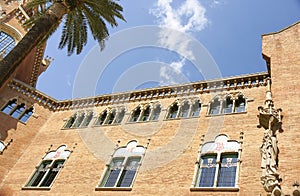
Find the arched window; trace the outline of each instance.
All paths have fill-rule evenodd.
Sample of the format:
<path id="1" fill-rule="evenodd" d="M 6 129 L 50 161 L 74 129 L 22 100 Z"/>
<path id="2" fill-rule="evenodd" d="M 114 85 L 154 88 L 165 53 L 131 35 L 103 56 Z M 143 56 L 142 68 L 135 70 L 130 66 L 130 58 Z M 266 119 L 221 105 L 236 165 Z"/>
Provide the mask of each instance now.
<path id="1" fill-rule="evenodd" d="M 239 162 L 239 154 L 240 144 L 236 141 L 229 141 L 226 135 L 220 134 L 222 135 L 217 136 L 213 142 L 208 142 L 202 145 L 200 153 L 200 159 L 196 166 L 198 169 L 194 179 L 195 184 L 194 184 L 196 188 L 199 187 L 237 187 L 238 172 Z"/>
<path id="2" fill-rule="evenodd" d="M 233 111 L 237 113 L 240 112 L 245 112 L 246 110 L 245 111 L 246 107 L 246 102 L 244 98 L 242 98 L 244 97 L 240 95 L 236 101 L 235 99 L 235 111 Z"/>
<path id="3" fill-rule="evenodd" d="M 196 100 L 193 104 L 191 108 L 191 117 L 198 117 L 200 114 L 201 108 L 201 104 L 199 100 Z"/>
<path id="4" fill-rule="evenodd" d="M 152 113 L 150 119 L 152 121 L 157 121 L 159 117 L 161 111 L 161 107 L 160 104 L 155 104 L 154 108 L 152 109 Z"/>
<path id="5" fill-rule="evenodd" d="M 223 103 L 222 106 L 223 106 L 222 111 L 222 113 L 226 114 L 234 112 L 233 111 L 233 101 L 231 97 L 227 97 Z"/>
<path id="6" fill-rule="evenodd" d="M 107 116 L 107 109 L 103 111 L 99 116 L 95 124 L 96 125 L 103 125 L 103 123 L 104 123 Z"/>
<path id="7" fill-rule="evenodd" d="M 33 113 L 33 108 L 29 108 L 31 109 L 27 109 L 23 114 L 20 119 L 21 122 L 26 123 L 32 115 Z"/>
<path id="8" fill-rule="evenodd" d="M 112 124 L 116 116 L 116 109 L 112 109 L 107 118 L 107 124 Z"/>
<path id="9" fill-rule="evenodd" d="M 71 152 L 68 150 L 66 150 L 66 146 L 62 144 L 56 151 L 52 151 L 48 152 L 39 165 L 36 169 L 34 173 L 24 188 L 38 187 L 45 188 L 51 187 L 53 183 L 59 172 L 63 166 L 66 160 L 69 156 Z"/>
<path id="10" fill-rule="evenodd" d="M 136 141 L 132 141 L 128 143 L 126 147 L 122 147 L 117 149 L 114 153 L 111 160 L 109 165 L 107 167 L 104 175 L 101 180 L 100 184 L 97 189 L 102 189 L 106 187 L 114 188 L 119 187 L 128 187 L 128 188 L 132 187 L 133 182 L 135 178 L 137 172 L 141 163 L 142 157 L 143 157 L 145 152 L 145 148 L 142 146 L 138 146 Z"/>
<path id="11" fill-rule="evenodd" d="M 18 105 L 16 109 L 15 109 L 11 115 L 13 118 L 19 119 L 19 116 L 20 118 L 22 114 L 25 109 L 25 104 L 20 104 L 22 105 Z"/>
<path id="12" fill-rule="evenodd" d="M 178 108 L 179 110 L 178 104 L 176 101 L 169 109 L 169 110 L 168 114 L 167 119 L 173 119 L 177 118 Z"/>
<path id="13" fill-rule="evenodd" d="M 71 116 L 64 127 L 65 128 L 71 128 L 73 125 L 76 119 L 77 115 L 76 113 L 72 116 Z"/>
<path id="14" fill-rule="evenodd" d="M 10 115 L 13 110 L 15 110 L 15 108 L 17 105 L 17 101 L 16 99 L 12 99 L 14 100 L 9 101 L 2 109 L 1 111 L 9 115 Z"/>
<path id="15" fill-rule="evenodd" d="M 210 104 L 210 109 L 209 114 L 212 115 L 219 114 L 220 112 L 220 100 L 219 102 L 218 98 L 215 98 Z"/>
<path id="16" fill-rule="evenodd" d="M 189 105 L 188 101 L 184 101 L 184 102 L 181 107 L 179 117 L 182 118 L 187 118 L 189 114 L 190 105 Z"/>
<path id="17" fill-rule="evenodd" d="M 119 108 L 115 121 L 116 124 L 120 124 L 122 121 L 125 115 L 125 108 Z"/>
<path id="18" fill-rule="evenodd" d="M 15 47 L 16 43 L 14 39 L 14 38 L 2 31 L 0 31 L 0 61 L 3 58 Z"/>
<path id="19" fill-rule="evenodd" d="M 84 120 L 80 126 L 83 127 L 87 127 L 91 121 L 93 117 L 93 112 L 89 112 L 84 119 Z"/>
<path id="20" fill-rule="evenodd" d="M 142 112 L 141 121 L 148 121 L 150 114 L 150 107 L 148 104 L 146 107 Z"/>
<path id="21" fill-rule="evenodd" d="M 18 100 L 14 99 L 10 101 L 0 110 L 3 112 L 11 116 L 16 119 L 20 120 L 21 122 L 26 123 L 32 115 L 33 113 L 33 108 L 26 109 L 25 104 L 23 103 L 19 105 L 17 105 L 17 101 Z"/>
<path id="22" fill-rule="evenodd" d="M 74 128 L 80 127 L 80 126 L 83 121 L 85 117 L 85 113 L 83 111 L 80 115 L 79 113 L 78 116 L 75 121 L 73 125 Z"/>
<path id="23" fill-rule="evenodd" d="M 141 109 L 139 105 L 132 113 L 131 115 L 130 122 L 137 122 L 139 119 L 139 115 L 140 117 Z"/>

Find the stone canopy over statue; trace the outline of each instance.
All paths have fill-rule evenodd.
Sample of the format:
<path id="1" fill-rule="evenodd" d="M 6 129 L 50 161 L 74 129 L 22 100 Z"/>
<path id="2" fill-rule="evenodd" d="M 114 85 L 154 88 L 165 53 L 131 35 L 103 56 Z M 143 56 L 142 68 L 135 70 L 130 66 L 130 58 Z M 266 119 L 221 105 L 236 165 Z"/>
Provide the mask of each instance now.
<path id="1" fill-rule="evenodd" d="M 259 119 L 259 123 L 258 127 L 264 127 L 264 133 L 262 141 L 262 144 L 260 148 L 261 156 L 261 170 L 262 168 L 261 182 L 265 190 L 273 195 L 278 195 L 273 193 L 274 191 L 281 192 L 280 185 L 281 180 L 279 176 L 278 169 L 278 158 L 279 150 L 277 144 L 277 132 L 281 131 L 281 109 L 274 109 L 274 105 L 272 99 L 270 85 L 270 80 L 268 80 L 268 89 L 265 103 L 265 107 L 258 107 L 259 113 L 258 117 Z"/>

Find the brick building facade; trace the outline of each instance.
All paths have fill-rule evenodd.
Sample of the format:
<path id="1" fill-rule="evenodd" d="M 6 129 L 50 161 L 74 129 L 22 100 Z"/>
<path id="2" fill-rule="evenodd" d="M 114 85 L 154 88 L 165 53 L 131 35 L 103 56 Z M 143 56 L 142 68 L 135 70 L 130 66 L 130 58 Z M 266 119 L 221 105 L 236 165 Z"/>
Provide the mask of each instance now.
<path id="1" fill-rule="evenodd" d="M 48 59 L 42 59 L 43 47 L 36 48 L 0 90 L 0 152 L 0 195 L 222 195 L 300 195 L 298 185 L 300 173 L 299 162 L 300 158 L 299 129 L 297 122 L 300 110 L 298 76 L 300 69 L 300 23 L 298 22 L 278 32 L 262 35 L 262 53 L 268 68 L 267 72 L 171 86 L 72 100 L 58 101 L 35 89 L 36 81 L 40 73 L 49 66 Z M 10 35 L 17 43 L 26 32 L 20 25 L 27 16 L 21 5 L 16 5 L 13 9 L 14 0 L 9 5 L 1 3 L 2 9 L 6 9 L 6 15 L 0 24 L 2 36 Z"/>

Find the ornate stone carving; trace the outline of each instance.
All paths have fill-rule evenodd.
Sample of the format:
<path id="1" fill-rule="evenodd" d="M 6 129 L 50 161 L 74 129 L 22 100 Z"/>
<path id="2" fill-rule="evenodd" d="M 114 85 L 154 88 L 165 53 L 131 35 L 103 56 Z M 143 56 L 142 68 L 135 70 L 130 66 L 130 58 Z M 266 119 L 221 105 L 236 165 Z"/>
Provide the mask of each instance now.
<path id="1" fill-rule="evenodd" d="M 279 191 L 281 191 L 280 185 L 281 179 L 278 172 L 278 158 L 279 150 L 277 144 L 277 133 L 282 131 L 281 126 L 281 109 L 275 109 L 272 99 L 271 88 L 271 83 L 270 79 L 267 79 L 267 91 L 266 96 L 265 107 L 258 107 L 259 113 L 258 117 L 259 119 L 259 123 L 258 128 L 263 127 L 265 131 L 264 130 L 264 135 L 262 140 L 262 144 L 260 148 L 261 156 L 261 170 L 262 168 L 261 182 L 265 190 L 273 195 L 275 191 L 277 196 Z"/>

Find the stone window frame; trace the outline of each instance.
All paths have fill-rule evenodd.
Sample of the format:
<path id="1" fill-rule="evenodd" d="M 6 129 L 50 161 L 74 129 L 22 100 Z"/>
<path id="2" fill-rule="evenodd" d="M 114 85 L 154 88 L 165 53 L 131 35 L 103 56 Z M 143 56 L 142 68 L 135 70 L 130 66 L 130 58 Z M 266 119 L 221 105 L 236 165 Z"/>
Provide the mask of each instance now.
<path id="1" fill-rule="evenodd" d="M 121 124 L 125 116 L 126 112 L 126 108 L 123 106 L 119 106 L 117 107 L 108 107 L 106 108 L 99 114 L 94 122 L 93 126 L 102 126 L 117 125 Z M 102 123 L 98 123 L 100 118 L 103 118 Z M 113 118 L 111 118 L 113 114 L 114 114 Z M 106 114 L 104 117 L 103 115 L 106 113 Z"/>
<path id="2" fill-rule="evenodd" d="M 247 111 L 248 99 L 243 93 L 239 92 L 237 93 L 219 94 L 212 98 L 208 105 L 209 105 L 207 112 L 207 116 L 213 116 L 222 115 L 235 114 L 246 113 Z M 244 107 L 243 105 L 244 110 L 242 111 L 236 111 L 237 107 L 236 104 L 238 100 L 239 100 L 242 99 L 244 100 Z M 231 107 L 231 111 L 223 111 L 226 109 L 225 104 L 229 102 L 227 101 L 230 101 L 232 105 Z M 218 112 L 214 113 L 211 113 L 216 110 L 213 108 L 218 108 Z"/>
<path id="3" fill-rule="evenodd" d="M 158 121 L 159 118 L 162 110 L 162 104 L 159 102 L 149 102 L 151 103 L 146 103 L 140 104 L 136 107 L 130 113 L 130 115 L 127 121 L 127 123 L 131 123 L 148 122 L 154 122 Z M 146 121 L 145 119 L 144 121 L 145 114 L 145 111 L 149 110 Z M 139 108 L 140 112 L 136 114 L 138 115 L 137 116 L 133 116 Z M 135 119 L 133 121 L 133 117 L 137 119 Z"/>
<path id="4" fill-rule="evenodd" d="M 72 152 L 73 151 L 67 150 L 67 145 L 64 145 L 64 144 L 59 146 L 56 150 L 52 150 L 48 149 L 48 151 L 42 158 L 38 165 L 35 166 L 35 169 L 30 176 L 23 187 L 22 186 L 22 190 L 49 190 L 51 189 L 61 170 L 65 165 L 67 160 Z M 46 186 L 42 186 L 42 184 L 48 182 L 45 180 L 49 180 L 50 177 L 50 184 Z M 62 164 L 58 164 L 57 167 L 52 167 L 56 165 L 55 164 L 59 163 L 59 161 L 63 161 L 63 163 Z M 44 168 L 41 168 L 41 166 L 46 163 L 50 163 Z M 32 184 L 36 182 L 36 180 L 38 184 L 36 186 L 32 186 Z M 44 171 L 44 174 L 39 173 Z M 41 178 L 38 181 L 37 178 Z"/>
<path id="5" fill-rule="evenodd" d="M 241 159 L 243 132 L 241 132 L 240 137 L 241 141 L 234 140 L 230 140 L 226 134 L 220 134 L 215 137 L 214 141 L 210 141 L 200 145 L 197 161 L 195 162 L 194 173 L 192 184 L 189 191 L 231 191 L 236 192 L 234 191 L 239 191 L 239 179 Z M 235 186 L 226 186 L 224 187 L 218 186 L 219 175 L 222 167 L 221 165 L 222 163 L 221 161 L 222 155 L 231 155 L 236 154 L 237 156 L 235 176 Z M 203 187 L 199 186 L 201 174 L 202 162 L 202 156 L 216 156 L 215 169 L 216 167 L 214 177 L 213 186 Z M 204 134 L 202 137 L 202 142 L 204 139 Z M 229 145 L 230 142 L 232 146 Z"/>
<path id="6" fill-rule="evenodd" d="M 16 119 L 20 122 L 24 124 L 26 124 L 30 118 L 34 113 L 34 107 L 32 106 L 28 107 L 26 102 L 19 103 L 18 99 L 16 98 L 12 98 L 14 99 L 10 99 L 1 109 L 1 112 L 12 117 L 12 118 Z M 18 109 L 20 109 L 23 108 L 22 110 L 18 111 Z M 16 114 L 18 114 L 17 116 L 13 116 Z M 5 110 L 9 109 L 8 110 L 8 111 Z"/>
<path id="7" fill-rule="evenodd" d="M 167 109 L 167 114 L 166 112 L 165 120 L 182 119 L 192 118 L 196 118 L 200 117 L 200 115 L 202 107 L 202 102 L 200 98 L 196 97 L 197 98 L 190 98 L 178 99 L 173 102 Z M 200 108 L 197 116 L 194 116 L 193 113 L 193 107 L 196 105 L 194 104 L 199 104 L 199 108 Z M 182 114 L 182 107 L 187 104 L 189 106 L 187 114 L 183 117 Z M 176 113 L 174 117 L 174 112 L 170 113 L 172 109 L 176 104 L 178 108 Z"/>
<path id="8" fill-rule="evenodd" d="M 89 127 L 94 117 L 94 112 L 91 110 L 81 110 L 76 112 L 70 117 L 69 118 L 64 125 L 62 129 L 76 129 Z"/>
<path id="9" fill-rule="evenodd" d="M 141 146 L 143 145 L 138 145 L 138 144 L 137 140 L 132 140 L 128 142 L 126 146 L 118 147 L 115 149 L 109 161 L 106 165 L 99 182 L 95 189 L 97 191 L 131 191 L 139 170 L 142 164 L 143 160 L 147 147 Z M 119 186 L 122 182 L 127 171 L 126 168 L 128 165 L 128 161 L 135 158 L 138 158 L 139 160 L 135 169 L 135 173 L 131 180 L 130 186 Z M 120 164 L 118 170 L 120 170 L 114 183 L 114 186 L 105 186 L 107 183 L 112 171 L 111 168 L 115 165 L 112 165 L 115 159 L 116 160 L 122 160 L 121 165 Z"/>
<path id="10" fill-rule="evenodd" d="M 7 148 L 13 141 L 12 137 L 5 145 L 4 141 L 0 140 L 0 155 L 4 153 L 2 152 L 7 149 Z"/>

